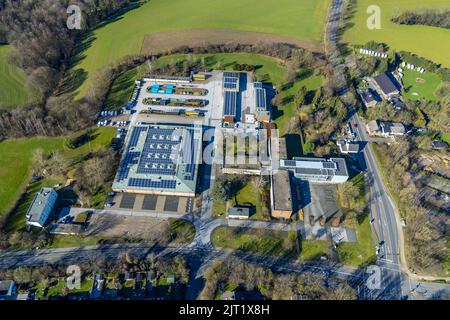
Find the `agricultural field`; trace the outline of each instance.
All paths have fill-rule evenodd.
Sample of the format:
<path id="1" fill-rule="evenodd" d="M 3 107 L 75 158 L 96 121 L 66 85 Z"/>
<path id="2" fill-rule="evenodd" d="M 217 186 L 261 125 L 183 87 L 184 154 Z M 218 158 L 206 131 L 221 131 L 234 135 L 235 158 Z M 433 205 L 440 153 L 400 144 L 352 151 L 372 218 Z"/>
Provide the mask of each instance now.
<path id="1" fill-rule="evenodd" d="M 412 100 L 423 99 L 433 101 L 440 99 L 435 95 L 436 90 L 438 89 L 442 82 L 440 76 L 434 73 L 428 72 L 422 73 L 422 74 L 417 71 L 405 69 L 404 72 L 404 76 L 402 80 L 404 88 L 404 95 L 407 99 Z"/>
<path id="2" fill-rule="evenodd" d="M 450 56 L 448 53 L 450 49 L 450 30 L 448 29 L 418 25 L 400 25 L 392 22 L 391 18 L 405 11 L 450 7 L 448 0 L 430 0 L 426 1 L 412 0 L 398 0 L 394 1 L 388 0 L 358 0 L 356 6 L 354 17 L 349 22 L 349 27 L 344 34 L 344 41 L 353 44 L 363 44 L 371 40 L 388 44 L 392 49 L 401 50 L 412 52 L 436 63 L 441 64 L 445 67 L 450 67 Z M 367 20 L 369 16 L 366 12 L 367 8 L 372 5 L 376 5 L 380 7 L 381 11 L 381 29 L 377 29 L 371 30 L 367 28 Z"/>
<path id="3" fill-rule="evenodd" d="M 116 132 L 114 128 L 100 128 L 94 133 L 95 139 L 89 143 L 75 149 L 70 149 L 65 145 L 66 137 L 49 138 L 37 137 L 12 140 L 6 140 L 0 144 L 0 153 L 3 157 L 0 157 L 0 179 L 2 182 L 0 185 L 0 214 L 4 213 L 11 208 L 14 202 L 24 190 L 30 178 L 30 170 L 33 152 L 38 149 L 42 149 L 48 155 L 52 152 L 57 150 L 62 152 L 66 156 L 74 163 L 80 160 L 91 151 L 96 151 L 108 145 Z"/>
<path id="4" fill-rule="evenodd" d="M 8 63 L 7 57 L 10 52 L 12 48 L 11 46 L 2 45 L 0 48 L 0 105 L 8 107 L 12 107 L 23 104 L 27 103 L 28 99 L 28 95 L 27 91 L 25 87 L 25 76 L 22 71 L 18 68 Z"/>
<path id="5" fill-rule="evenodd" d="M 121 16 L 113 19 L 95 30 L 79 45 L 87 50 L 80 50 L 73 59 L 72 74 L 84 74 L 87 78 L 79 89 L 78 97 L 82 97 L 87 91 L 92 82 L 93 74 L 102 67 L 127 55 L 141 53 L 145 36 L 165 32 L 182 31 L 199 29 L 204 30 L 213 29 L 254 32 L 260 34 L 261 39 L 265 38 L 267 34 L 306 40 L 309 44 L 314 41 L 319 49 L 328 7 L 330 0 L 250 0 L 245 2 L 237 0 L 224 1 L 216 0 L 177 0 L 171 1 L 154 0 L 144 1 L 140 7 L 132 9 Z"/>

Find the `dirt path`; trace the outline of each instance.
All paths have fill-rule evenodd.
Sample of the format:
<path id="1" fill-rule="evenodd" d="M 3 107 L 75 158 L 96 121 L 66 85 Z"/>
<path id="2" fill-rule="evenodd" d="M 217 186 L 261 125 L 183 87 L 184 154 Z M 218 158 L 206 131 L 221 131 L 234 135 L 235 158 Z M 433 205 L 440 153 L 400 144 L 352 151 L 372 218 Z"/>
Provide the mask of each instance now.
<path id="1" fill-rule="evenodd" d="M 249 44 L 262 43 L 266 44 L 277 43 L 283 43 L 290 44 L 307 49 L 314 52 L 323 52 L 322 42 L 289 36 L 283 36 L 266 33 L 239 31 L 220 29 L 193 29 L 189 30 L 184 30 L 152 34 L 145 36 L 141 50 L 141 54 L 153 54 L 161 52 L 166 52 L 172 49 L 183 46 L 194 47 L 204 46 L 210 44 L 214 45 L 232 43 Z"/>

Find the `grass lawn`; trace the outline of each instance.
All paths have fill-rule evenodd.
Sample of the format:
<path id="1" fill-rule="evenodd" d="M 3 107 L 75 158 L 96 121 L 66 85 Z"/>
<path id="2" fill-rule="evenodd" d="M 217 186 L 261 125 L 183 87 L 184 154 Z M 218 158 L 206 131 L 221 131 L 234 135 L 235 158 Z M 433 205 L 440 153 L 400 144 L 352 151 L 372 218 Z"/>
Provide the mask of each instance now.
<path id="1" fill-rule="evenodd" d="M 370 226 L 369 218 L 367 216 L 359 225 L 355 220 L 350 226 L 356 229 L 358 243 L 340 243 L 337 249 L 339 256 L 340 260 L 343 264 L 357 267 L 366 265 L 372 263 L 376 261 L 375 249 Z"/>
<path id="2" fill-rule="evenodd" d="M 7 56 L 12 51 L 12 46 L 2 45 L 0 47 L 0 105 L 8 106 L 14 107 L 15 106 L 24 104 L 28 102 L 28 94 L 25 88 L 25 83 L 26 81 L 24 73 L 18 68 L 8 63 Z"/>
<path id="3" fill-rule="evenodd" d="M 250 180 L 245 185 L 242 189 L 240 189 L 236 196 L 232 201 L 233 206 L 247 206 L 251 207 L 250 212 L 251 216 L 249 217 L 254 220 L 268 220 L 263 217 L 263 210 L 261 200 L 259 196 L 259 191 L 256 185 Z"/>
<path id="4" fill-rule="evenodd" d="M 9 140 L 0 143 L 0 179 L 2 182 L 0 185 L 0 215 L 9 210 L 16 200 L 25 189 L 25 187 L 29 180 L 31 175 L 30 170 L 33 152 L 38 149 L 42 149 L 45 153 L 49 154 L 53 151 L 58 150 L 63 152 L 69 159 L 74 164 L 80 161 L 87 154 L 91 151 L 97 151 L 109 144 L 115 133 L 115 128 L 104 128 L 96 129 L 94 140 L 76 149 L 70 149 L 65 145 L 66 137 L 48 138 L 39 137 Z M 32 192 L 36 192 L 33 188 Z"/>
<path id="5" fill-rule="evenodd" d="M 287 36 L 292 36 L 317 41 L 321 41 L 329 0 L 250 0 L 246 1 L 234 0 L 225 1 L 215 0 L 175 0 L 171 1 L 159 0 L 151 1 L 142 1 L 143 5 L 126 13 L 96 29 L 90 38 L 82 45 L 88 48 L 75 57 L 72 73 L 82 73 L 87 77 L 79 91 L 79 97 L 83 96 L 92 82 L 92 76 L 98 69 L 127 55 L 140 53 L 145 35 L 168 31 L 196 29 L 225 29 L 242 31 L 261 32 Z"/>
<path id="6" fill-rule="evenodd" d="M 449 7 L 448 1 L 436 0 L 421 1 L 419 0 L 379 0 L 375 1 L 371 0 L 357 0 L 355 17 L 351 20 L 352 26 L 344 33 L 344 41 L 354 44 L 364 44 L 371 40 L 378 42 L 383 42 L 396 49 L 412 52 L 417 54 L 442 65 L 446 67 L 450 67 L 450 56 L 448 53 L 450 50 L 450 30 L 448 29 L 426 26 L 417 25 L 413 26 L 401 25 L 391 22 L 391 18 L 402 12 L 411 10 Z M 366 12 L 369 5 L 376 5 L 380 7 L 381 11 L 381 29 L 371 30 L 367 28 L 367 20 L 369 16 Z"/>
<path id="7" fill-rule="evenodd" d="M 298 257 L 295 242 L 295 238 L 289 234 L 278 232 L 271 234 L 267 233 L 263 230 L 258 230 L 250 229 L 243 231 L 241 229 L 228 227 L 218 227 L 212 234 L 211 238 L 212 242 L 215 247 L 236 249 L 248 252 L 278 256 Z"/>
<path id="8" fill-rule="evenodd" d="M 422 74 L 414 70 L 404 69 L 404 76 L 402 80 L 405 89 L 404 91 L 404 95 L 407 99 L 412 100 L 424 99 L 432 101 L 435 101 L 439 99 L 435 94 L 436 90 L 438 89 L 442 82 L 440 76 L 436 74 L 429 72 L 425 72 Z"/>
<path id="9" fill-rule="evenodd" d="M 90 236 L 88 237 L 74 236 L 56 235 L 54 236 L 53 236 L 51 245 L 47 248 L 68 248 L 72 247 L 91 246 L 97 245 L 100 240 L 108 240 L 104 237 L 100 236 Z"/>
<path id="10" fill-rule="evenodd" d="M 173 242 L 178 243 L 189 243 L 193 242 L 196 234 L 195 226 L 190 222 L 182 220 L 176 219 L 169 219 L 170 230 L 173 237 Z"/>
<path id="11" fill-rule="evenodd" d="M 321 240 L 302 240 L 301 245 L 301 252 L 300 259 L 303 261 L 314 260 L 318 260 L 322 256 L 328 253 L 328 246 L 327 241 Z"/>
<path id="12" fill-rule="evenodd" d="M 148 70 L 147 63 L 140 66 L 127 71 L 115 80 L 112 85 L 105 104 L 106 108 L 114 110 L 120 109 L 123 105 L 127 103 L 131 95 L 135 80 L 141 80 L 145 75 Z"/>
<path id="13" fill-rule="evenodd" d="M 214 200 L 213 203 L 213 215 L 214 217 L 218 217 L 225 218 L 226 216 L 226 202 L 224 201 Z"/>

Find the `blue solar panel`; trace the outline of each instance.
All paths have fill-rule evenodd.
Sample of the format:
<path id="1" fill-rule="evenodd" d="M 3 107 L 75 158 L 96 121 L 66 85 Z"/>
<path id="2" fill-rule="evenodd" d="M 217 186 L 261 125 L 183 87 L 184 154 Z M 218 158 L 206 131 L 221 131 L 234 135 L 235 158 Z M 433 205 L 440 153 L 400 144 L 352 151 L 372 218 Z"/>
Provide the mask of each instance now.
<path id="1" fill-rule="evenodd" d="M 239 77 L 239 73 L 235 72 L 224 72 L 223 74 L 224 78 L 237 78 Z"/>
<path id="2" fill-rule="evenodd" d="M 263 83 L 259 82 L 255 82 L 254 85 L 254 87 L 255 89 L 260 88 L 262 89 L 263 87 Z"/>
<path id="3" fill-rule="evenodd" d="M 128 184 L 129 187 L 148 188 L 169 189 L 176 189 L 176 181 L 174 180 L 156 180 L 146 179 L 134 178 L 130 178 Z"/>
<path id="4" fill-rule="evenodd" d="M 117 175 L 117 181 L 128 180 L 128 186 L 135 187 L 162 189 L 176 189 L 176 180 L 164 180 L 164 177 L 170 178 L 177 175 L 178 168 L 179 164 L 183 170 L 181 173 L 186 180 L 194 180 L 196 167 L 195 160 L 197 154 L 195 148 L 201 142 L 194 140 L 194 129 L 188 129 L 180 131 L 176 128 L 170 129 L 164 129 L 148 127 L 135 127 L 131 133 L 128 147 L 121 162 Z M 149 177 L 135 178 L 129 178 L 130 170 L 134 166 L 136 174 L 143 174 L 160 175 L 161 179 L 149 179 Z M 138 144 L 142 132 L 146 132 L 145 141 L 139 145 L 139 150 L 134 149 Z"/>
<path id="5" fill-rule="evenodd" d="M 262 109 L 266 110 L 267 108 L 266 93 L 265 89 L 262 89 L 258 88 L 257 87 L 255 96 L 256 102 L 256 108 L 258 109 Z"/>
<path id="6" fill-rule="evenodd" d="M 224 115 L 229 115 L 236 116 L 237 108 L 237 92 L 226 91 L 225 93 L 224 102 Z"/>
<path id="7" fill-rule="evenodd" d="M 130 139 L 129 148 L 136 147 L 137 144 L 139 140 L 140 135 L 142 132 L 146 132 L 148 128 L 146 127 L 134 127 L 132 134 Z"/>

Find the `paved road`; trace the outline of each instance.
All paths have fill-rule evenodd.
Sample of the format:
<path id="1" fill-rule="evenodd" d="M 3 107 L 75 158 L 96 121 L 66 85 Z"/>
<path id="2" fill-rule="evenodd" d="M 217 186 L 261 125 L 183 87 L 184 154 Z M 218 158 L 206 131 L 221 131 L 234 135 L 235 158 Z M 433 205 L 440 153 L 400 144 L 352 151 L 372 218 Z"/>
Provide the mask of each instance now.
<path id="1" fill-rule="evenodd" d="M 127 252 L 143 258 L 152 253 L 160 257 L 169 257 L 182 256 L 189 262 L 191 270 L 191 279 L 186 299 L 196 299 L 203 286 L 203 273 L 211 264 L 215 260 L 224 260 L 228 258 L 235 258 L 248 263 L 253 263 L 260 266 L 270 268 L 275 272 L 284 273 L 294 273 L 313 272 L 335 277 L 346 280 L 364 281 L 366 276 L 363 271 L 337 264 L 330 264 L 318 262 L 301 263 L 292 259 L 247 253 L 241 251 L 216 249 L 211 246 L 199 246 L 179 245 L 166 247 L 158 245 L 151 246 L 144 244 L 119 244 L 115 245 L 90 246 L 81 248 L 72 248 L 50 249 L 36 251 L 32 250 L 20 252 L 12 252 L 0 254 L 0 268 L 12 268 L 20 266 L 39 266 L 51 264 L 75 264 L 81 261 L 94 262 L 101 259 L 110 260 L 118 260 Z"/>
<path id="2" fill-rule="evenodd" d="M 399 224 L 396 217 L 395 208 L 393 203 L 382 180 L 381 174 L 375 160 L 372 152 L 368 143 L 365 144 L 362 155 L 366 168 L 366 177 L 371 189 L 369 203 L 371 221 L 380 245 L 380 253 L 378 256 L 378 265 L 384 269 L 385 286 L 391 290 L 396 290 L 398 298 L 408 295 L 407 289 L 402 288 L 408 279 L 403 273 L 401 269 L 399 237 L 400 237 Z M 364 142 L 368 142 L 368 137 L 363 125 L 356 114 L 351 119 L 352 124 L 358 123 L 355 131 L 358 141 Z"/>

